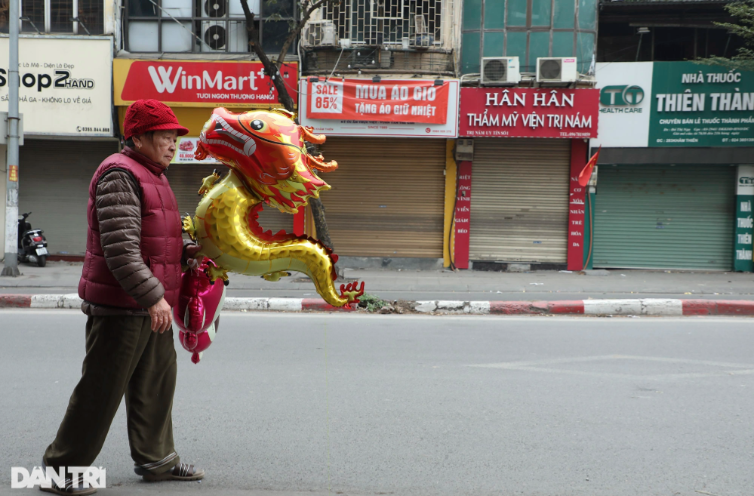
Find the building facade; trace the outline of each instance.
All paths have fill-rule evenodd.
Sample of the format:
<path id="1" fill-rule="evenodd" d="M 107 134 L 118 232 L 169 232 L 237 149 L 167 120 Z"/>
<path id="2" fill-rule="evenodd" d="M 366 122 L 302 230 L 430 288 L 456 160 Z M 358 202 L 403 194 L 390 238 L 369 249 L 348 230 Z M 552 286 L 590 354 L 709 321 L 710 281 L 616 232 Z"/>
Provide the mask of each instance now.
<path id="1" fill-rule="evenodd" d="M 86 206 L 91 175 L 104 157 L 118 150 L 118 140 L 114 137 L 112 106 L 113 11 L 114 6 L 101 2 L 60 3 L 41 0 L 37 2 L 23 2 L 19 45 L 20 101 L 24 139 L 19 154 L 19 213 L 33 211 L 29 220 L 35 228 L 43 229 L 48 239 L 48 250 L 52 256 L 79 256 L 84 254 L 86 237 Z M 9 38 L 0 35 L 0 110 L 7 111 L 8 90 L 7 86 Z M 8 32 L 6 17 L 0 31 Z M 6 153 L 4 145 L 0 153 L 4 162 Z M 0 214 L 5 217 L 3 202 Z M 0 228 L 0 236 L 5 236 L 4 229 Z M 5 181 L 1 188 L 4 196 Z"/>
<path id="2" fill-rule="evenodd" d="M 452 250 L 446 263 L 461 268 L 504 269 L 511 264 L 580 270 L 583 264 L 585 191 L 575 179 L 587 161 L 588 138 L 597 137 L 598 115 L 598 93 L 594 88 L 594 66 L 596 54 L 597 3 L 591 0 L 494 2 L 489 0 L 465 0 L 463 9 L 459 140 L 456 146 L 459 174 L 452 201 L 455 205 Z"/>
<path id="3" fill-rule="evenodd" d="M 249 36 L 240 0 L 209 1 L 177 0 L 125 0 L 116 37 L 116 54 L 113 62 L 114 98 L 118 125 L 122 128 L 125 111 L 134 100 L 155 97 L 172 107 L 180 123 L 189 129 L 189 134 L 180 140 L 178 153 L 167 174 L 182 212 L 193 212 L 199 200 L 197 192 L 202 180 L 218 167 L 222 172 L 225 167 L 211 160 L 197 162 L 192 155 L 199 135 L 214 107 L 223 106 L 236 113 L 261 108 L 279 107 L 277 93 L 249 45 Z M 271 57 L 278 53 L 288 33 L 289 25 L 299 14 L 294 0 L 249 0 L 248 7 L 255 15 L 254 25 L 255 39 Z M 267 208 L 260 215 L 260 225 L 275 232 L 282 229 L 292 233 L 293 217 Z M 298 59 L 295 48 L 280 69 L 281 75 L 295 101 L 298 76 Z"/>
<path id="4" fill-rule="evenodd" d="M 611 28 L 601 35 L 597 78 L 600 91 L 600 135 L 590 143 L 593 150 L 601 146 L 597 178 L 587 208 L 593 224 L 585 262 L 590 267 L 611 268 L 616 267 L 669 269 L 752 270 L 751 181 L 754 159 L 754 74 L 686 61 L 713 55 L 732 56 L 740 42 L 711 22 L 729 20 L 721 3 L 676 2 L 651 5 L 604 5 L 602 24 Z"/>
<path id="5" fill-rule="evenodd" d="M 449 219 L 445 209 L 447 177 L 455 178 L 455 166 L 451 153 L 458 126 L 459 24 L 461 4 L 456 0 L 383 1 L 348 0 L 338 5 L 327 5 L 314 14 L 301 36 L 302 77 L 299 88 L 300 119 L 328 138 L 321 151 L 327 160 L 335 160 L 341 165 L 337 171 L 323 177 L 333 188 L 320 197 L 326 209 L 327 224 L 336 251 L 346 266 L 363 265 L 394 266 L 422 259 L 431 266 L 441 266 Z M 309 221 L 306 230 L 314 235 Z"/>

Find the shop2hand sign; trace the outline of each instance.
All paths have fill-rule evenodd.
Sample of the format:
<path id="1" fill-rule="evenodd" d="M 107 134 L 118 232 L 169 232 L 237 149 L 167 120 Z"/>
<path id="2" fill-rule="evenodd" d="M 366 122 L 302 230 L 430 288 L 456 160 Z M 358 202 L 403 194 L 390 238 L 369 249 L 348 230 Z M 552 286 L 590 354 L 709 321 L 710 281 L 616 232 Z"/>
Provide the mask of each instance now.
<path id="1" fill-rule="evenodd" d="M 441 85 L 435 85 L 433 80 L 383 80 L 376 82 L 366 79 L 331 79 L 327 82 L 310 79 L 308 85 L 308 118 L 362 121 L 399 122 L 446 124 L 449 90 L 449 85 L 446 81 Z"/>

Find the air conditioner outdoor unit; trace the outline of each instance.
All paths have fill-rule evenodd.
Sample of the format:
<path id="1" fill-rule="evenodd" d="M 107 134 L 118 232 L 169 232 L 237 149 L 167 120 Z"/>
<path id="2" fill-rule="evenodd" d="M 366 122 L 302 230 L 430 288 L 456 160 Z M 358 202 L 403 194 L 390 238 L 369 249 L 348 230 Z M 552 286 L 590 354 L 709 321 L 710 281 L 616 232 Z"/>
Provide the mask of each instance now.
<path id="1" fill-rule="evenodd" d="M 577 57 L 548 57 L 546 58 L 537 58 L 536 75 L 537 82 L 574 82 L 578 80 Z"/>
<path id="2" fill-rule="evenodd" d="M 248 52 L 248 36 L 245 27 L 245 23 L 240 21 L 202 21 L 202 32 L 201 37 L 203 42 L 201 45 L 201 52 L 207 52 L 244 52 Z"/>
<path id="3" fill-rule="evenodd" d="M 330 20 L 319 20 L 317 21 L 309 21 L 303 30 L 302 41 L 302 45 L 310 47 L 321 46 L 338 46 L 338 39 L 334 23 Z"/>
<path id="4" fill-rule="evenodd" d="M 202 10 L 201 15 L 202 17 L 217 18 L 221 18 L 227 16 L 228 6 L 228 0 L 202 0 Z"/>
<path id="5" fill-rule="evenodd" d="M 202 8 L 201 17 L 217 18 L 221 18 L 229 15 L 233 18 L 243 18 L 244 14 L 241 5 L 241 0 L 202 0 Z M 260 0 L 249 0 L 249 7 L 250 11 L 258 16 L 260 13 Z M 171 2 L 177 2 L 181 0 L 163 0 L 163 5 L 166 1 Z M 181 17 L 191 17 L 189 6 L 188 14 Z"/>
<path id="6" fill-rule="evenodd" d="M 498 86 L 514 84 L 518 84 L 521 80 L 519 68 L 519 57 L 483 57 L 481 60 L 481 76 L 480 80 L 482 86 Z"/>

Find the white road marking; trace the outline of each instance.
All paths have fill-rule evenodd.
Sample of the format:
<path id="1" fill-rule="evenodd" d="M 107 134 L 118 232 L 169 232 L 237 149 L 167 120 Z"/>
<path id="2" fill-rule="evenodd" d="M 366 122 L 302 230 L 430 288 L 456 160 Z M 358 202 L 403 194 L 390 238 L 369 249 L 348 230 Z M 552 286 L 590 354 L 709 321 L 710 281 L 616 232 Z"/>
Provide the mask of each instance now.
<path id="1" fill-rule="evenodd" d="M 659 357 L 648 357 L 625 355 L 603 355 L 597 356 L 562 358 L 532 361 L 507 362 L 484 364 L 471 364 L 466 366 L 478 368 L 491 368 L 568 375 L 586 376 L 621 379 L 661 381 L 727 376 L 754 375 L 754 364 L 747 364 L 702 360 Z M 661 363 L 719 367 L 726 370 L 722 370 L 706 372 L 672 373 L 647 375 L 564 369 L 549 367 L 550 365 L 604 361 L 619 361 L 621 360 L 649 361 Z"/>

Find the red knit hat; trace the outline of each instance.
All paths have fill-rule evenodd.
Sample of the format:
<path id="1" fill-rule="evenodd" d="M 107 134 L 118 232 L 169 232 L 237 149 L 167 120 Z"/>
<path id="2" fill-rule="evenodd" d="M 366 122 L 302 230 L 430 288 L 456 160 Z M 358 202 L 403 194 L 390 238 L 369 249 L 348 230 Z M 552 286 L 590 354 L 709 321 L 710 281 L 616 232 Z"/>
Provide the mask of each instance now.
<path id="1" fill-rule="evenodd" d="M 124 121 L 124 135 L 126 140 L 149 131 L 164 130 L 178 130 L 178 136 L 182 136 L 188 134 L 189 130 L 179 124 L 177 119 L 171 108 L 157 100 L 151 99 L 144 99 L 136 101 L 128 107 Z"/>

